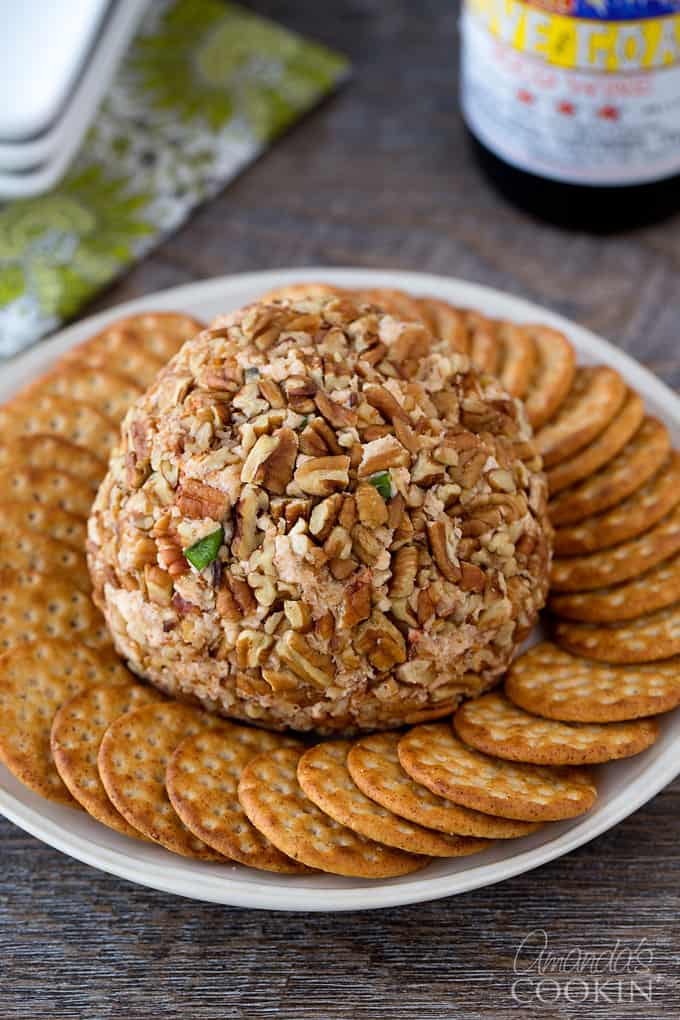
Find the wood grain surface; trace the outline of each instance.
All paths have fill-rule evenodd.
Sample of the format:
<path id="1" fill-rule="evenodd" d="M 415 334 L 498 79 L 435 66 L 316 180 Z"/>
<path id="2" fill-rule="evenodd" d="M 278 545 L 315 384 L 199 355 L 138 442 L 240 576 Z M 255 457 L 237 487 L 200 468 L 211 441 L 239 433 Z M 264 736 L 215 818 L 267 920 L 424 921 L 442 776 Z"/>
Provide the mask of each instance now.
<path id="1" fill-rule="evenodd" d="M 39 843 L 7 822 L 0 822 L 0 1020 L 148 1018 L 219 1020 L 281 1017 L 289 1020 L 415 1020 L 538 1017 L 673 1018 L 680 1013 L 680 782 L 676 782 L 623 824 L 566 858 L 498 886 L 432 903 L 379 912 L 327 915 L 272 914 L 211 906 L 156 893 L 99 873 Z M 565 234 L 531 221 L 501 201 L 479 176 L 466 145 L 455 92 L 457 8 L 450 0 L 288 0 L 256 0 L 250 7 L 345 51 L 354 61 L 355 75 L 345 89 L 297 127 L 187 226 L 98 300 L 92 311 L 165 287 L 229 272 L 319 264 L 415 269 L 462 276 L 542 302 L 605 335 L 648 365 L 670 384 L 680 385 L 680 220 L 610 240 Z M 515 974 L 513 959 L 524 938 L 542 928 L 557 958 L 572 950 L 570 976 L 553 959 L 546 973 Z M 618 968 L 602 959 L 600 976 L 579 969 L 574 953 L 617 953 Z M 641 942 L 648 975 L 630 975 L 624 956 Z"/>

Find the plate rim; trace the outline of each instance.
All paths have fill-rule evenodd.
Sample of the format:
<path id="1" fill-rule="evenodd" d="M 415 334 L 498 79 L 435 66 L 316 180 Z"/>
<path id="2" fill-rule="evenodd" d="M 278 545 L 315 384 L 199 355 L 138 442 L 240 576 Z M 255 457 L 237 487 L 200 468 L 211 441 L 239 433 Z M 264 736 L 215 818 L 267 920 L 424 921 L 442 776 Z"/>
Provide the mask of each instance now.
<path id="1" fill-rule="evenodd" d="M 30 834 L 63 853 L 107 873 L 161 891 L 206 902 L 250 908 L 304 912 L 322 912 L 379 909 L 436 899 L 495 884 L 543 865 L 592 840 L 639 809 L 680 773 L 680 762 L 668 747 L 596 812 L 562 825 L 555 838 L 502 860 L 484 863 L 442 876 L 367 882 L 349 888 L 328 888 L 303 884 L 310 880 L 281 878 L 287 884 L 257 883 L 257 871 L 247 880 L 243 868 L 235 876 L 178 858 L 159 847 L 143 848 L 160 855 L 158 860 L 142 862 L 131 851 L 103 846 L 40 812 L 41 798 L 26 789 L 15 795 L 0 781 L 0 814 Z M 520 321 L 540 321 L 568 332 L 580 354 L 585 346 L 589 356 L 607 361 L 643 390 L 643 395 L 680 430 L 680 397 L 639 362 L 588 329 L 536 303 L 498 289 L 449 276 L 390 269 L 312 266 L 224 275 L 151 293 L 85 318 L 6 362 L 7 370 L 0 381 L 0 401 L 71 346 L 119 318 L 142 311 L 181 309 L 220 298 L 228 305 L 230 292 L 259 292 L 288 283 L 322 279 L 346 286 L 392 286 L 443 297 L 470 308 L 491 302 L 493 313 Z"/>

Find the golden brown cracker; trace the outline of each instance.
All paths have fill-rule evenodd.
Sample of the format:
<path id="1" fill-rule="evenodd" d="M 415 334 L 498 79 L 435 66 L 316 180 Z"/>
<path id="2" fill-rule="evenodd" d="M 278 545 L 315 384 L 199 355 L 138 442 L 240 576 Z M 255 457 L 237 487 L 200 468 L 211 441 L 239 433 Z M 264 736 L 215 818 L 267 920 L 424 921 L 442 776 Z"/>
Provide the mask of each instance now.
<path id="1" fill-rule="evenodd" d="M 669 513 L 680 501 L 680 453 L 674 451 L 652 478 L 639 488 L 630 496 L 609 510 L 584 519 L 573 525 L 560 527 L 555 530 L 554 543 L 555 552 L 560 556 L 586 554 L 614 546 L 643 534 Z"/>
<path id="2" fill-rule="evenodd" d="M 651 568 L 641 575 L 623 583 L 593 590 L 554 595 L 550 600 L 549 607 L 554 614 L 563 618 L 593 623 L 598 622 L 610 623 L 630 620 L 670 605 L 680 599 L 680 554 Z"/>
<path id="3" fill-rule="evenodd" d="M 401 732 L 388 731 L 369 735 L 355 741 L 347 756 L 347 766 L 355 783 L 364 794 L 394 813 L 419 825 L 450 834 L 495 839 L 504 839 L 524 836 L 536 830 L 538 824 L 496 817 L 455 804 L 418 783 L 404 771 L 399 761 L 398 748 Z"/>
<path id="4" fill-rule="evenodd" d="M 680 602 L 621 624 L 599 625 L 558 620 L 554 628 L 554 637 L 556 642 L 569 651 L 600 661 L 615 663 L 629 663 L 650 662 L 667 659 L 680 653 Z"/>
<path id="5" fill-rule="evenodd" d="M 454 352 L 468 354 L 470 345 L 469 338 L 462 311 L 445 301 L 430 297 L 422 297 L 417 299 L 420 311 L 421 317 L 434 336 L 446 342 Z"/>
<path id="6" fill-rule="evenodd" d="M 17 778 L 36 793 L 59 803 L 78 806 L 56 771 L 50 748 L 50 729 L 53 716 L 62 704 L 80 691 L 95 684 L 118 684 L 130 679 L 130 675 L 120 662 L 113 662 L 109 657 L 75 642 L 45 640 L 39 645 L 29 645 L 12 650 L 2 658 L 2 682 L 0 686 L 0 759 Z"/>
<path id="7" fill-rule="evenodd" d="M 658 724 L 652 720 L 638 720 L 627 722 L 597 724 L 567 723 L 538 717 L 517 706 L 502 693 L 494 691 L 464 704 L 456 713 L 453 720 L 456 733 L 465 744 L 490 756 L 520 762 L 542 765 L 574 766 L 601 763 L 638 754 L 652 745 L 658 737 Z"/>
<path id="8" fill-rule="evenodd" d="M 249 819 L 281 852 L 310 867 L 334 874 L 363 878 L 381 878 L 396 877 L 421 869 L 429 859 L 379 844 L 359 835 L 321 811 L 303 792 L 297 778 L 297 767 L 302 751 L 289 748 L 282 748 L 257 756 L 243 770 L 238 789 L 239 800 Z"/>
<path id="9" fill-rule="evenodd" d="M 398 751 L 401 764 L 412 777 L 436 793 L 464 806 L 506 817 L 529 821 L 552 821 L 574 817 L 587 811 L 594 803 L 597 793 L 593 780 L 585 770 L 521 764 L 496 759 L 468 747 L 456 737 L 448 723 L 434 723 L 415 727 L 407 732 L 399 742 Z"/>
<path id="10" fill-rule="evenodd" d="M 228 860 L 207 846 L 186 828 L 170 804 L 165 785 L 165 770 L 172 754 L 184 738 L 210 726 L 219 725 L 217 718 L 199 710 L 175 701 L 143 706 L 120 716 L 108 726 L 101 740 L 98 755 L 98 770 L 104 789 L 114 806 L 131 826 L 153 841 L 178 854 L 202 860 L 223 861 Z"/>
<path id="11" fill-rule="evenodd" d="M 642 574 L 680 551 L 680 505 L 665 518 L 644 534 L 614 547 L 586 555 L 558 558 L 553 561 L 551 572 L 551 591 L 572 592 L 595 589 L 619 583 Z"/>
<path id="12" fill-rule="evenodd" d="M 95 493 L 106 472 L 106 464 L 90 451 L 71 442 L 53 435 L 37 433 L 29 436 L 22 436 L 10 443 L 0 444 L 0 469 L 6 469 L 14 465 L 32 468 L 49 469 L 74 475 L 86 482 Z"/>
<path id="13" fill-rule="evenodd" d="M 623 404 L 613 419 L 596 438 L 572 455 L 556 464 L 546 472 L 550 494 L 554 496 L 558 492 L 588 477 L 605 465 L 622 450 L 640 426 L 644 417 L 644 403 L 639 394 L 629 389 Z"/>
<path id="14" fill-rule="evenodd" d="M 50 507 L 55 506 L 71 514 L 84 518 L 88 517 L 95 495 L 90 484 L 74 475 L 50 468 L 38 468 L 15 464 L 0 469 L 0 491 L 4 499 L 14 502 L 34 502 Z"/>
<path id="15" fill-rule="evenodd" d="M 37 572 L 44 574 L 68 577 L 82 592 L 91 591 L 91 582 L 84 551 L 79 551 L 43 533 L 19 526 L 5 527 L 1 522 L 2 509 L 0 506 L 0 570 Z"/>
<path id="16" fill-rule="evenodd" d="M 84 551 L 87 537 L 87 526 L 85 521 L 81 518 L 61 510 L 57 507 L 22 501 L 1 501 L 0 506 L 0 528 L 8 532 L 26 530 L 53 538 L 69 546 L 80 554 Z"/>
<path id="17" fill-rule="evenodd" d="M 670 438 L 667 427 L 657 419 L 646 417 L 639 429 L 618 455 L 598 471 L 581 482 L 563 490 L 550 500 L 548 507 L 551 521 L 555 527 L 570 524 L 608 509 L 621 502 L 642 486 L 660 467 L 667 458 L 670 448 Z"/>
<path id="18" fill-rule="evenodd" d="M 303 791 L 319 808 L 337 822 L 374 841 L 413 853 L 437 857 L 452 857 L 465 856 L 482 851 L 494 844 L 489 840 L 444 834 L 407 821 L 363 794 L 354 782 L 347 766 L 347 755 L 352 746 L 351 741 L 333 740 L 316 745 L 305 752 L 299 762 L 297 772 L 298 780 Z"/>
<path id="19" fill-rule="evenodd" d="M 546 468 L 556 465 L 587 445 L 603 431 L 622 407 L 626 394 L 626 385 L 619 373 L 606 365 L 580 366 L 576 369 L 569 392 L 554 415 L 533 437 Z"/>
<path id="20" fill-rule="evenodd" d="M 528 712 L 548 718 L 570 722 L 598 723 L 626 721 L 670 711 L 680 704 L 680 660 L 672 659 L 656 663 L 617 666 L 592 661 L 570 653 L 551 642 L 541 642 L 513 662 L 506 677 L 505 692 L 511 701 Z"/>
<path id="21" fill-rule="evenodd" d="M 264 730 L 229 724 L 218 730 L 203 730 L 182 740 L 171 757 L 166 770 L 166 788 L 173 807 L 187 828 L 206 844 L 225 856 L 247 866 L 276 873 L 299 874 L 309 872 L 308 868 L 282 853 L 250 823 L 238 800 L 238 783 L 244 767 L 256 756 L 268 750 L 284 746 L 301 746 L 297 741 Z"/>
<path id="22" fill-rule="evenodd" d="M 68 352 L 62 359 L 62 364 L 72 364 L 113 370 L 132 379 L 145 389 L 151 385 L 164 364 L 160 359 L 140 346 L 134 332 L 128 331 L 115 325 L 96 338 L 97 344 L 91 347 L 88 342 Z"/>
<path id="23" fill-rule="evenodd" d="M 494 322 L 475 310 L 465 310 L 463 313 L 469 337 L 469 357 L 479 371 L 491 374 L 496 374 L 499 364 L 501 349 Z"/>
<path id="24" fill-rule="evenodd" d="M 575 370 L 575 352 L 572 345 L 563 334 L 549 327 L 540 325 L 526 325 L 524 328 L 534 343 L 535 351 L 535 364 L 525 401 L 526 412 L 530 423 L 536 431 L 555 414 L 570 390 Z"/>
<path id="25" fill-rule="evenodd" d="M 42 574 L 35 571 L 2 569 L 0 573 L 0 655 L 27 642 L 41 642 L 54 638 L 69 639 L 95 648 L 110 646 L 110 637 L 104 619 L 93 604 L 89 596 L 76 587 L 71 578 Z"/>
<path id="26" fill-rule="evenodd" d="M 138 830 L 129 824 L 110 801 L 101 782 L 97 765 L 98 750 L 105 731 L 116 718 L 145 704 L 161 701 L 161 695 L 153 688 L 136 683 L 121 683 L 114 686 L 98 684 L 80 691 L 58 709 L 52 722 L 50 741 L 52 759 L 59 775 L 72 796 L 91 816 L 113 830 L 135 838 L 143 838 Z"/>
<path id="27" fill-rule="evenodd" d="M 498 369 L 499 378 L 504 388 L 512 395 L 524 399 L 529 389 L 536 361 L 536 349 L 530 333 L 522 326 L 508 321 L 495 320 L 495 328 L 497 337 L 500 342 L 500 365 Z"/>
<path id="28" fill-rule="evenodd" d="M 278 301 L 289 301 L 294 302 L 311 298 L 322 298 L 337 296 L 345 293 L 344 289 L 319 281 L 307 281 L 294 283 L 271 289 L 258 298 L 258 302 L 267 303 Z"/>
<path id="29" fill-rule="evenodd" d="M 94 406 L 73 401 L 65 397 L 37 393 L 29 397 L 18 396 L 0 407 L 0 435 L 5 444 L 21 437 L 38 433 L 49 434 L 65 439 L 90 451 L 101 460 L 106 461 L 118 437 L 117 429 L 112 421 Z"/>
<path id="30" fill-rule="evenodd" d="M 193 317 L 180 312 L 144 312 L 128 316 L 111 323 L 95 336 L 72 350 L 71 357 L 93 365 L 101 357 L 101 364 L 105 364 L 108 369 L 130 375 L 130 366 L 117 357 L 122 342 L 130 341 L 147 355 L 157 360 L 161 365 L 167 363 L 183 344 L 205 328 L 205 324 Z M 146 381 L 139 380 L 143 387 L 147 385 Z M 132 378 L 137 379 L 136 374 L 132 373 Z"/>
<path id="31" fill-rule="evenodd" d="M 65 362 L 21 392 L 26 396 L 37 393 L 45 393 L 80 402 L 88 403 L 96 407 L 115 423 L 120 422 L 133 402 L 143 391 L 143 387 L 124 374 L 98 366 Z"/>
<path id="32" fill-rule="evenodd" d="M 405 292 L 397 289 L 377 287 L 351 292 L 355 298 L 373 305 L 383 310 L 388 314 L 404 321 L 420 322 L 427 324 L 418 300 Z"/>

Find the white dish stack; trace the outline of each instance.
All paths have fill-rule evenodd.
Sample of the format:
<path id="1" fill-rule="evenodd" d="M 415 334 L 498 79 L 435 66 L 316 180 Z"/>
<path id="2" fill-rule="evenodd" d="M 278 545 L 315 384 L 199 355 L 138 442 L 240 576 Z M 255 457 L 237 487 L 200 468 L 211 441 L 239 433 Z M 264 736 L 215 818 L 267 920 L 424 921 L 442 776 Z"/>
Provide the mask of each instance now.
<path id="1" fill-rule="evenodd" d="M 66 172 L 109 84 L 147 5 L 147 0 L 0 0 L 0 199 L 29 197 L 43 193 L 58 183 Z"/>

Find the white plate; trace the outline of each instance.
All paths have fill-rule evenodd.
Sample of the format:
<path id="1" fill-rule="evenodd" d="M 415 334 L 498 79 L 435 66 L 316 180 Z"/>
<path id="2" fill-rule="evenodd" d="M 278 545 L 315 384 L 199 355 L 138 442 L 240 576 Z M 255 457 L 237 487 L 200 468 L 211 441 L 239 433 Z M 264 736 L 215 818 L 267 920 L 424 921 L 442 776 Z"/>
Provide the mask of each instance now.
<path id="1" fill-rule="evenodd" d="M 80 812 L 48 803 L 26 789 L 0 766 L 0 812 L 25 830 L 63 852 L 107 872 L 153 888 L 201 900 L 255 908 L 315 911 L 370 909 L 429 900 L 489 885 L 536 867 L 562 855 L 601 834 L 639 808 L 680 773 L 680 712 L 664 717 L 659 742 L 642 755 L 597 769 L 600 795 L 596 807 L 580 819 L 546 826 L 543 830 L 520 840 L 499 842 L 485 853 L 454 861 L 438 860 L 421 873 L 384 881 L 364 881 L 323 876 L 290 878 L 233 866 L 193 862 L 115 834 Z M 110 319 L 145 310 L 178 309 L 206 319 L 250 301 L 269 288 L 298 280 L 321 279 L 352 287 L 395 286 L 415 293 L 436 295 L 457 304 L 480 308 L 489 314 L 519 321 L 543 321 L 567 332 L 583 362 L 604 361 L 614 366 L 645 398 L 649 410 L 666 420 L 676 444 L 680 444 L 680 401 L 673 392 L 634 361 L 594 334 L 536 305 L 490 289 L 449 278 L 406 272 L 317 268 L 233 276 L 177 288 L 143 298 L 77 324 L 7 365 L 0 381 L 0 399 L 5 399 L 21 384 L 45 369 L 57 356 L 103 327 Z"/>

